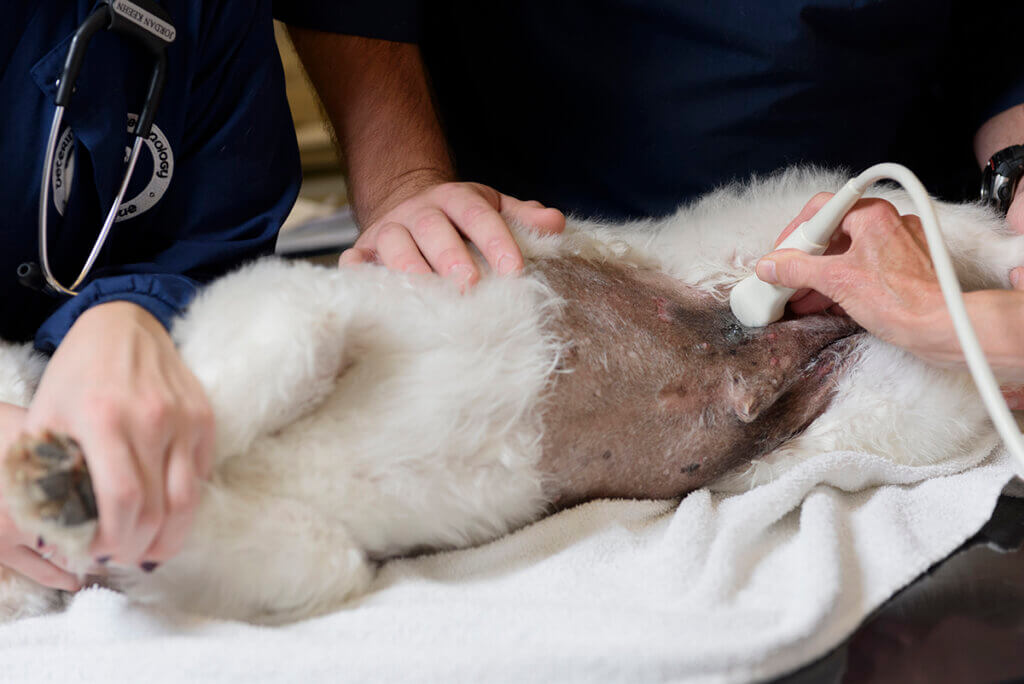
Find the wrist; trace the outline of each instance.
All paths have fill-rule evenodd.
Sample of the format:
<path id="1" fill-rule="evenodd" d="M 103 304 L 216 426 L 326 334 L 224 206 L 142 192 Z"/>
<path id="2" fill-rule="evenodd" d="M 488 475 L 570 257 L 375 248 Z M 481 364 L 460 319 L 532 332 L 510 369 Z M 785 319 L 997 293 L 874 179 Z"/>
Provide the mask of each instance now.
<path id="1" fill-rule="evenodd" d="M 363 228 L 369 227 L 392 209 L 406 200 L 427 189 L 454 180 L 454 175 L 450 169 L 442 166 L 420 166 L 405 171 L 392 177 L 375 188 L 374 196 L 354 201 L 357 218 Z"/>
<path id="2" fill-rule="evenodd" d="M 895 343 L 927 362 L 939 365 L 948 365 L 962 360 L 962 354 L 953 324 L 941 290 L 936 282 L 923 297 L 923 304 L 915 315 L 907 317 L 900 329 Z"/>
<path id="3" fill-rule="evenodd" d="M 1024 382 L 1024 352 L 1019 345 L 1024 333 L 1024 296 L 1020 292 L 1000 290 L 982 290 L 963 294 L 967 314 L 983 352 L 996 377 L 1002 382 Z M 942 299 L 938 308 L 931 313 L 916 332 L 917 342 L 905 347 L 927 362 L 946 367 L 965 367 L 966 361 L 950 315 Z"/>
<path id="4" fill-rule="evenodd" d="M 168 335 L 167 331 L 157 318 L 143 307 L 133 302 L 125 300 L 114 300 L 91 307 L 81 314 L 72 329 L 79 328 L 94 328 L 101 334 L 108 335 L 114 327 L 134 325 L 150 331 L 159 330 L 163 335 Z"/>
<path id="5" fill-rule="evenodd" d="M 965 302 L 970 319 L 979 339 L 983 351 L 997 378 L 1002 382 L 1024 382 L 1024 351 L 1019 340 L 1024 339 L 1024 293 L 1012 290 L 983 290 L 965 294 Z"/>
<path id="6" fill-rule="evenodd" d="M 1013 145 L 1024 143 L 1024 105 L 1017 105 L 994 116 L 983 124 L 976 133 L 974 141 L 974 148 L 977 161 L 980 168 L 984 168 L 991 157 L 1001 150 Z"/>

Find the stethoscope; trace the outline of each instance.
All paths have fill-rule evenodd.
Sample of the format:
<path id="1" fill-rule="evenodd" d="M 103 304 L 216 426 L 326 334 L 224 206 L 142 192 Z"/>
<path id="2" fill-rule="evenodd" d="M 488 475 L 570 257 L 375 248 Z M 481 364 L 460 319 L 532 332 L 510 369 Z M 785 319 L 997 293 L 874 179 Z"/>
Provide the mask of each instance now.
<path id="1" fill-rule="evenodd" d="M 18 276 L 22 283 L 35 289 L 42 289 L 52 294 L 77 295 L 79 287 L 87 277 L 106 241 L 130 182 L 144 141 L 148 138 L 164 88 L 167 66 L 166 49 L 174 41 L 176 31 L 166 11 L 153 0 L 102 0 L 99 5 L 79 27 L 72 38 L 61 75 L 56 84 L 55 109 L 43 164 L 38 221 L 38 244 L 40 264 L 26 263 L 18 267 Z M 135 137 L 119 190 L 83 268 L 69 287 L 62 285 L 52 272 L 49 262 L 47 225 L 48 221 L 49 183 L 54 161 L 55 149 L 64 112 L 70 102 L 89 42 L 94 35 L 101 30 L 109 30 L 135 39 L 150 51 L 154 58 L 154 65 L 145 102 L 132 133 Z"/>

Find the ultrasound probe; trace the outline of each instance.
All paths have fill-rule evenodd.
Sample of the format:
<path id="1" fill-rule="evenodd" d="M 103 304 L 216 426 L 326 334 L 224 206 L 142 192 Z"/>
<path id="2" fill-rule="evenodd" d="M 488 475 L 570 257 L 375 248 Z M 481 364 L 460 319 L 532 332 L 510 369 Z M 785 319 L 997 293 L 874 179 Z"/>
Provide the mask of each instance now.
<path id="1" fill-rule="evenodd" d="M 893 163 L 882 163 L 869 168 L 848 182 L 811 218 L 796 228 L 776 249 L 797 249 L 813 255 L 821 255 L 846 214 L 870 186 L 880 180 L 894 180 L 904 187 L 914 204 L 920 217 L 940 286 L 969 369 L 987 410 L 1001 438 L 1024 472 L 1024 440 L 1004 399 L 967 316 L 963 295 L 948 252 L 945 247 L 931 201 L 923 185 L 907 167 Z M 730 294 L 730 305 L 735 316 L 746 327 L 761 327 L 781 319 L 786 303 L 796 290 L 763 282 L 754 274 L 737 284 Z"/>

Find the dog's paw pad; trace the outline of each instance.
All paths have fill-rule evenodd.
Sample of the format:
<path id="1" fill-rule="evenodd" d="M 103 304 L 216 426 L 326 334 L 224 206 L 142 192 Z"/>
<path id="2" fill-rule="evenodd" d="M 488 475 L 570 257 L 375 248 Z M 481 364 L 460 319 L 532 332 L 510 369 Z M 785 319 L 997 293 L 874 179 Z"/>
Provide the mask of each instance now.
<path id="1" fill-rule="evenodd" d="M 62 527 L 74 527 L 97 520 L 97 509 L 91 481 L 81 448 L 72 438 L 47 432 L 41 437 L 22 436 L 9 450 L 5 463 L 8 497 L 18 500 L 16 508 L 21 515 Z"/>

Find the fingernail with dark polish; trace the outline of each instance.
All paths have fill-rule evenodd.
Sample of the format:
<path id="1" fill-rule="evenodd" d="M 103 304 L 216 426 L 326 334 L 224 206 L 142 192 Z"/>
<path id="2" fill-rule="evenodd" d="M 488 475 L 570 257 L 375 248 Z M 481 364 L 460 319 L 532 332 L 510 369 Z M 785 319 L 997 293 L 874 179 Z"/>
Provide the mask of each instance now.
<path id="1" fill-rule="evenodd" d="M 153 572 L 160 565 L 155 562 L 144 562 L 140 564 L 140 567 L 144 572 L 149 573 Z"/>
<path id="2" fill-rule="evenodd" d="M 111 556 L 107 555 L 103 556 L 101 556 L 96 558 L 97 563 L 101 565 L 105 565 L 111 560 Z"/>

